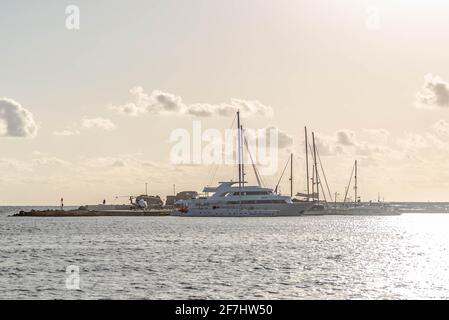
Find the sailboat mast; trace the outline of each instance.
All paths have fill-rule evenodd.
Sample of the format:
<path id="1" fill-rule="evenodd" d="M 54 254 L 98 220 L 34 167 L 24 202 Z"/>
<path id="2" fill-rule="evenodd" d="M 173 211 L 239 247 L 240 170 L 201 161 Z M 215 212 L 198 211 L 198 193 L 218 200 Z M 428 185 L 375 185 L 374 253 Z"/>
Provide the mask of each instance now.
<path id="1" fill-rule="evenodd" d="M 306 165 L 306 172 L 307 190 L 307 201 L 309 201 L 310 194 L 309 181 L 309 171 L 308 154 L 308 146 L 307 127 L 304 127 L 305 133 L 305 147 Z"/>
<path id="2" fill-rule="evenodd" d="M 240 114 L 238 110 L 237 113 L 237 120 L 238 138 L 238 148 L 237 146 L 238 152 L 238 180 L 239 192 L 240 194 L 241 182 L 241 178 L 242 174 L 241 169 L 241 149 L 240 142 L 241 144 L 240 133 Z"/>
<path id="3" fill-rule="evenodd" d="M 291 198 L 293 198 L 293 154 L 292 152 L 290 159 L 290 190 Z"/>
<path id="4" fill-rule="evenodd" d="M 245 183 L 245 177 L 244 160 L 244 151 L 243 138 L 244 140 L 243 132 L 243 128 L 241 124 L 240 126 L 240 135 L 241 143 L 240 141 L 241 149 L 241 163 L 242 181 L 242 187 L 244 187 Z"/>
<path id="5" fill-rule="evenodd" d="M 315 168 L 313 164 L 312 165 L 312 175 L 311 179 L 312 191 L 312 199 L 314 202 L 315 198 L 315 194 L 316 196 L 315 189 L 315 171 L 314 167 Z"/>
<path id="6" fill-rule="evenodd" d="M 357 160 L 355 160 L 355 165 L 354 163 L 355 168 L 354 179 L 355 179 L 354 188 L 355 199 L 354 200 L 356 204 L 357 202 Z"/>
<path id="7" fill-rule="evenodd" d="M 319 201 L 319 183 L 320 183 L 318 174 L 317 159 L 316 154 L 316 150 L 315 139 L 314 132 L 312 132 L 313 148 L 314 161 L 315 173 L 316 181 L 317 189 L 316 187 L 317 195 L 317 201 Z"/>
<path id="8" fill-rule="evenodd" d="M 241 131 L 240 118 L 240 114 L 238 110 L 237 113 L 237 119 L 238 139 L 238 157 L 239 177 L 239 213 L 240 213 L 242 201 L 241 202 L 241 198 L 242 190 L 241 192 L 242 182 L 242 163 L 241 158 L 242 160 L 241 153 Z"/>

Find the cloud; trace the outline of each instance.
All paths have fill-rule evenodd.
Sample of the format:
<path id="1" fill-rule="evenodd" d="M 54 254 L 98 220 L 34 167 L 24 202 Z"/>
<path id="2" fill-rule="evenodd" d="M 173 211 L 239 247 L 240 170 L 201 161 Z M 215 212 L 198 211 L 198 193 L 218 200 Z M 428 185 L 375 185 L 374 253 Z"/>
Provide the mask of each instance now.
<path id="1" fill-rule="evenodd" d="M 438 134 L 444 136 L 449 136 L 449 123 L 446 121 L 441 119 L 432 125 L 432 129 Z"/>
<path id="2" fill-rule="evenodd" d="M 252 101 L 232 98 L 230 103 L 211 104 L 205 103 L 200 103 L 188 104 L 184 103 L 181 97 L 170 93 L 163 92 L 159 90 L 154 90 L 150 95 L 144 92 L 142 87 L 135 87 L 130 90 L 132 101 L 119 106 L 111 105 L 109 108 L 121 114 L 136 116 L 144 114 L 174 114 L 191 115 L 199 117 L 222 116 L 226 117 L 231 116 L 240 110 L 242 117 L 253 116 L 273 116 L 273 109 L 269 106 L 264 105 L 258 101 Z"/>
<path id="3" fill-rule="evenodd" d="M 286 132 L 273 125 L 271 125 L 264 128 L 267 134 L 267 140 L 268 142 L 270 138 L 269 135 L 270 131 L 273 130 L 277 131 L 278 141 L 278 148 L 282 149 L 291 147 L 292 146 L 294 141 L 293 137 Z"/>
<path id="4" fill-rule="evenodd" d="M 110 120 L 99 117 L 97 118 L 84 118 L 82 121 L 82 127 L 84 128 L 91 129 L 93 128 L 100 129 L 108 131 L 116 129 L 115 128 L 115 124 Z"/>
<path id="5" fill-rule="evenodd" d="M 43 166 L 56 167 L 63 167 L 68 166 L 71 164 L 70 163 L 64 160 L 54 157 L 43 157 L 39 158 L 33 159 L 33 163 L 37 165 Z"/>
<path id="6" fill-rule="evenodd" d="M 337 139 L 334 134 L 334 136 L 328 136 L 323 134 L 317 133 L 315 133 L 315 142 L 316 148 L 321 156 L 328 156 L 340 154 L 344 153 L 344 148 L 340 145 L 337 143 Z M 312 141 L 311 139 L 307 142 L 310 144 L 309 147 L 312 146 Z"/>
<path id="7" fill-rule="evenodd" d="M 265 136 L 265 140 L 267 145 L 271 145 L 271 135 L 276 132 L 277 136 L 277 147 L 280 149 L 284 149 L 293 146 L 294 139 L 291 135 L 284 131 L 273 125 L 270 125 L 264 128 L 256 130 L 252 129 L 247 129 L 249 128 L 244 129 L 245 135 L 247 137 L 248 143 L 252 144 L 253 143 L 257 143 L 257 141 Z"/>
<path id="8" fill-rule="evenodd" d="M 65 136 L 63 137 L 70 136 L 77 136 L 81 134 L 79 130 L 72 130 L 64 129 L 66 130 L 59 131 L 55 131 L 54 130 L 53 135 L 58 136 Z"/>
<path id="9" fill-rule="evenodd" d="M 129 154 L 113 157 L 104 157 L 82 158 L 81 162 L 83 166 L 91 168 L 101 169 L 110 168 L 131 168 L 148 167 L 152 167 L 159 168 L 159 164 L 156 163 L 149 160 L 142 159 L 142 154 Z"/>
<path id="10" fill-rule="evenodd" d="M 353 131 L 346 129 L 341 129 L 343 130 L 338 130 L 335 134 L 336 138 L 336 142 L 341 145 L 346 146 L 355 146 L 357 143 L 355 136 L 355 134 Z"/>
<path id="11" fill-rule="evenodd" d="M 109 131 L 114 130 L 116 127 L 114 123 L 111 120 L 102 118 L 101 117 L 91 118 L 84 117 L 81 122 L 80 126 L 77 122 L 71 125 L 60 131 L 54 131 L 52 134 L 55 136 L 64 137 L 77 136 L 81 135 L 82 129 L 99 129 Z"/>
<path id="12" fill-rule="evenodd" d="M 377 128 L 379 129 L 364 129 L 364 131 L 373 137 L 378 140 L 386 140 L 390 137 L 390 133 L 387 129 L 381 128 Z"/>
<path id="13" fill-rule="evenodd" d="M 341 154 L 350 154 L 364 156 L 372 156 L 386 153 L 390 151 L 389 148 L 383 146 L 375 143 L 371 143 L 364 141 L 362 142 L 358 140 L 356 134 L 352 130 L 346 129 L 341 129 L 334 132 L 334 134 L 329 136 L 317 133 L 315 135 L 315 144 L 320 155 L 327 156 L 333 156 Z"/>
<path id="14" fill-rule="evenodd" d="M 449 83 L 445 82 L 438 76 L 434 76 L 431 74 L 427 74 L 425 77 L 425 82 L 423 86 L 422 91 L 416 94 L 416 101 L 415 105 L 420 108 L 442 108 L 449 107 Z"/>
<path id="15" fill-rule="evenodd" d="M 23 161 L 16 159 L 4 158 L 0 158 L 0 168 L 2 169 L 4 174 L 9 173 L 11 173 L 11 171 L 32 171 L 32 165 L 28 162 Z"/>
<path id="16" fill-rule="evenodd" d="M 28 110 L 24 108 L 17 102 L 12 99 L 8 98 L 0 98 L 0 137 L 15 137 L 32 138 L 36 136 L 38 129 L 33 117 L 32 113 Z"/>
<path id="17" fill-rule="evenodd" d="M 414 133 L 409 132 L 405 136 L 398 139 L 398 146 L 402 149 L 407 153 L 412 152 L 416 152 L 420 150 L 426 149 L 426 150 L 434 147 L 438 149 L 444 149 L 444 143 L 434 135 L 430 133 L 426 132 L 424 134 Z"/>
<path id="18" fill-rule="evenodd" d="M 126 165 L 125 161 L 124 161 L 120 159 L 116 160 L 112 163 L 113 168 L 114 167 L 126 167 Z"/>

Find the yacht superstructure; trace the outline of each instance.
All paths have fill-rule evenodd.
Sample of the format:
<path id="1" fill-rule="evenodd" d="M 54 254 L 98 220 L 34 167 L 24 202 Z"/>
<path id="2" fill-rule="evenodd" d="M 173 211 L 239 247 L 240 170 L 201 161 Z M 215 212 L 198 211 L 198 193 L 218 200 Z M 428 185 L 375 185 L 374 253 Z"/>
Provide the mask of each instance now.
<path id="1" fill-rule="evenodd" d="M 183 216 L 298 216 L 303 214 L 314 204 L 311 202 L 293 202 L 289 196 L 284 196 L 274 193 L 272 189 L 258 186 L 236 186 L 237 182 L 220 182 L 217 187 L 207 187 L 202 190 L 206 193 L 212 193 L 212 196 L 200 197 L 184 201 L 180 209 L 172 213 L 172 215 Z"/>

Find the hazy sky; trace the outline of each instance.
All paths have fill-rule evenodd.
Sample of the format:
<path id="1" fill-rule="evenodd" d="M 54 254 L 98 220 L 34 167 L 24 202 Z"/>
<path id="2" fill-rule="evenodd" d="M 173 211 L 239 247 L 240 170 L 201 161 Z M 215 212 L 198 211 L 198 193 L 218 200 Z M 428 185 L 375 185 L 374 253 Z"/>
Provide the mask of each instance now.
<path id="1" fill-rule="evenodd" d="M 305 124 L 317 134 L 319 149 L 332 191 L 343 195 L 354 159 L 359 159 L 359 191 L 363 200 L 376 199 L 379 191 L 386 200 L 436 201 L 449 200 L 449 73 L 448 57 L 449 5 L 446 1 L 415 0 L 277 1 L 250 0 L 209 1 L 37 1 L 1 1 L 0 8 L 0 170 L 0 204 L 56 204 L 62 195 L 68 204 L 98 203 L 103 200 L 125 202 L 125 198 L 114 200 L 115 196 L 142 193 L 145 181 L 149 183 L 149 193 L 164 196 L 172 193 L 174 183 L 178 191 L 188 189 L 200 190 L 205 184 L 236 177 L 234 168 L 223 166 L 212 178 L 209 167 L 172 165 L 169 160 L 171 132 L 178 128 L 192 129 L 192 120 L 201 120 L 203 127 L 224 130 L 230 126 L 233 118 L 225 113 L 237 108 L 249 108 L 244 124 L 255 129 L 275 125 L 290 140 L 280 151 L 279 172 L 264 179 L 273 188 L 290 151 L 295 152 L 295 191 L 304 191 L 303 130 Z M 67 5 L 76 5 L 80 10 L 80 30 L 70 30 L 66 28 Z M 286 178 L 282 190 L 288 192 Z"/>

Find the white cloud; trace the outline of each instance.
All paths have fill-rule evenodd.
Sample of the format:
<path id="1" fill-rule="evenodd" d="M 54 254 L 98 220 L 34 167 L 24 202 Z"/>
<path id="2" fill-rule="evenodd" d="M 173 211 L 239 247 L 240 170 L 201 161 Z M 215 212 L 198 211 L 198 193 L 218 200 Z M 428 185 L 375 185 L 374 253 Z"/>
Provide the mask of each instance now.
<path id="1" fill-rule="evenodd" d="M 427 74 L 425 77 L 425 82 L 423 86 L 422 91 L 416 94 L 416 101 L 415 105 L 420 108 L 442 108 L 449 107 L 449 83 L 445 82 L 438 76 L 434 76 L 431 74 Z"/>
<path id="2" fill-rule="evenodd" d="M 1 168 L 3 172 L 2 174 L 10 173 L 13 171 L 20 171 L 18 172 L 27 171 L 32 171 L 32 166 L 29 162 L 23 161 L 17 159 L 5 158 L 0 158 L 0 168 Z"/>
<path id="3" fill-rule="evenodd" d="M 344 153 L 344 148 L 340 145 L 337 142 L 337 138 L 334 136 L 328 136 L 323 134 L 317 133 L 315 133 L 315 142 L 316 148 L 318 151 L 320 155 L 325 156 L 335 155 L 339 154 Z M 309 149 L 311 145 L 312 147 L 312 141 L 311 139 L 307 142 L 309 142 Z"/>
<path id="4" fill-rule="evenodd" d="M 403 137 L 402 137 L 397 140 L 399 148 L 405 151 L 404 152 L 408 154 L 413 153 L 417 153 L 423 151 L 423 156 L 428 158 L 435 155 L 440 156 L 446 156 L 443 152 L 449 151 L 449 143 L 440 138 L 445 135 L 440 132 L 436 132 L 439 134 L 437 135 L 430 132 L 425 132 L 421 134 L 417 133 L 408 133 Z M 435 125 L 431 128 L 435 131 Z"/>
<path id="5" fill-rule="evenodd" d="M 70 136 L 77 136 L 81 134 L 79 130 L 74 130 L 64 129 L 66 130 L 59 131 L 55 131 L 54 130 L 53 135 L 58 136 L 65 136 L 63 137 Z"/>
<path id="6" fill-rule="evenodd" d="M 258 101 L 252 101 L 232 98 L 230 103 L 211 104 L 205 103 L 200 103 L 188 104 L 184 103 L 181 97 L 170 93 L 166 93 L 155 89 L 150 95 L 144 92 L 142 87 L 136 87 L 130 90 L 132 101 L 118 106 L 111 105 L 109 108 L 125 115 L 136 116 L 143 114 L 178 114 L 191 115 L 200 117 L 219 116 L 230 116 L 235 114 L 239 109 L 243 117 L 256 115 L 263 116 L 273 116 L 273 110 L 270 106 L 266 106 Z"/>
<path id="7" fill-rule="evenodd" d="M 432 129 L 438 134 L 444 136 L 449 136 L 449 124 L 447 121 L 440 119 L 442 120 L 440 120 L 433 124 Z"/>
<path id="8" fill-rule="evenodd" d="M 115 124 L 110 120 L 99 117 L 97 118 L 84 118 L 82 121 L 82 127 L 85 128 L 90 129 L 94 128 L 99 129 L 110 131 L 115 129 Z"/>
<path id="9" fill-rule="evenodd" d="M 390 137 L 390 133 L 387 129 L 381 128 L 377 128 L 379 129 L 365 129 L 363 130 L 371 136 L 378 140 L 386 140 Z"/>
<path id="10" fill-rule="evenodd" d="M 294 139 L 291 135 L 284 131 L 273 125 L 271 125 L 259 130 L 249 129 L 245 129 L 245 135 L 250 143 L 257 143 L 258 139 L 262 138 L 265 134 L 265 140 L 267 144 L 271 144 L 271 135 L 276 132 L 277 136 L 277 147 L 280 149 L 285 149 L 293 146 Z"/>
<path id="11" fill-rule="evenodd" d="M 335 131 L 333 135 L 329 136 L 317 133 L 315 135 L 315 142 L 319 153 L 324 156 L 333 156 L 341 154 L 350 154 L 370 157 L 371 156 L 383 154 L 390 151 L 389 148 L 376 143 L 371 143 L 364 141 L 358 141 L 356 134 L 352 130 L 346 129 L 342 129 Z"/>
<path id="12" fill-rule="evenodd" d="M 24 108 L 17 102 L 12 99 L 8 98 L 0 98 L 0 137 L 17 137 L 32 138 L 36 136 L 38 129 L 33 117 L 32 113 L 28 110 Z"/>
<path id="13" fill-rule="evenodd" d="M 56 167 L 62 167 L 70 165 L 70 163 L 64 160 L 54 157 L 43 157 L 39 158 L 33 159 L 33 163 L 37 165 L 43 166 Z"/>

